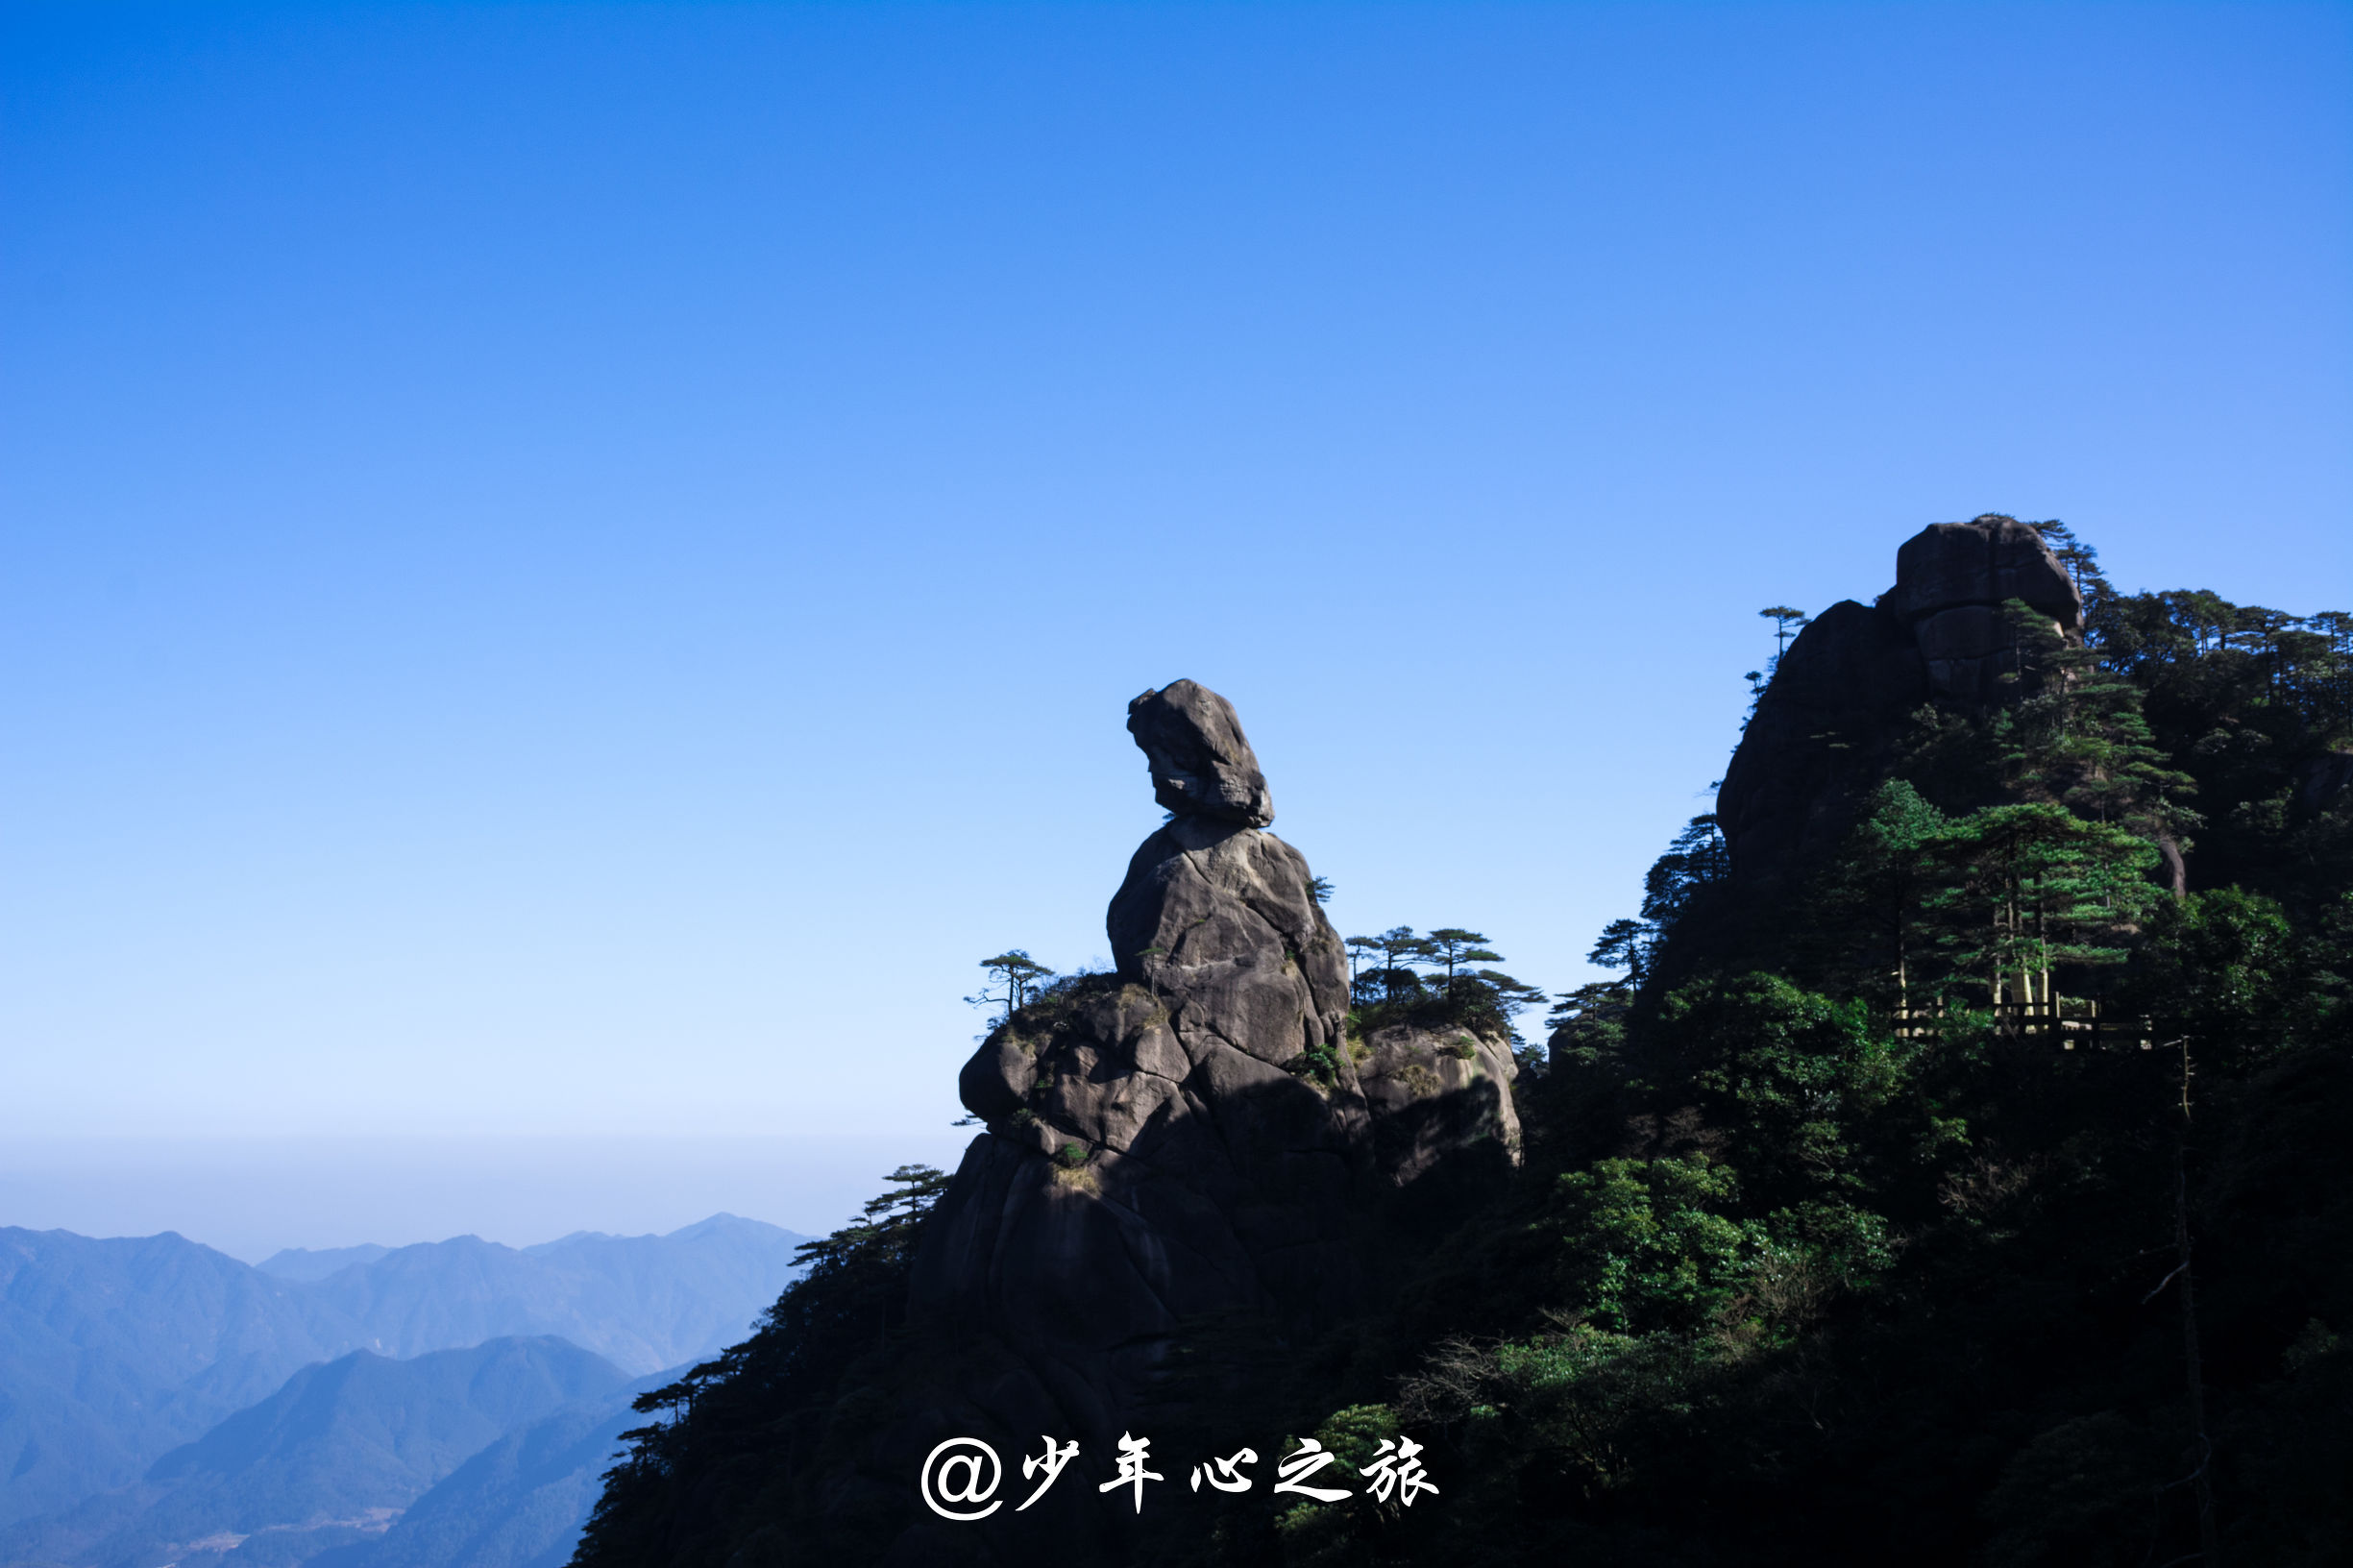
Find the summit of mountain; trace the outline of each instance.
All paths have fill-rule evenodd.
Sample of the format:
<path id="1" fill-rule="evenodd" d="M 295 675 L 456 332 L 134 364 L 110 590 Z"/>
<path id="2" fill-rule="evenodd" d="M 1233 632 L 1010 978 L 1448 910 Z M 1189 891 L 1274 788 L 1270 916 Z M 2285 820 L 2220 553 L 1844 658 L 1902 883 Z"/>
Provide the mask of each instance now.
<path id="1" fill-rule="evenodd" d="M 347 1267 L 372 1262 L 387 1254 L 391 1249 L 380 1244 L 369 1243 L 342 1247 L 320 1249 L 293 1248 L 282 1249 L 253 1265 L 262 1272 L 280 1278 L 307 1283 L 323 1280 Z"/>

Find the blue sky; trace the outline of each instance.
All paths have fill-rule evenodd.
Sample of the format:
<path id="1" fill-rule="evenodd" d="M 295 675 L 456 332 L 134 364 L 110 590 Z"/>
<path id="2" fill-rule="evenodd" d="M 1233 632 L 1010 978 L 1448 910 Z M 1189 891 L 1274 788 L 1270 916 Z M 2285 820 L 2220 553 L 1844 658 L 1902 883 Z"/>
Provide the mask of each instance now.
<path id="1" fill-rule="evenodd" d="M 2234 6 L 31 6 L 0 15 L 0 1222 L 181 1231 L 242 1247 L 681 1224 L 721 1206 L 809 1231 L 833 1223 L 898 1155 L 948 1160 L 977 958 L 1017 943 L 1062 968 L 1102 956 L 1101 909 L 1157 811 L 1121 718 L 1135 692 L 1189 674 L 1234 698 L 1270 773 L 1284 833 L 1336 884 L 1342 928 L 1464 923 L 1488 931 L 1521 977 L 1557 988 L 1721 771 L 1771 630 L 1754 610 L 1875 594 L 1920 526 L 1993 510 L 2069 520 L 2126 587 L 2200 586 L 2301 613 L 2353 602 L 2353 7 Z"/>

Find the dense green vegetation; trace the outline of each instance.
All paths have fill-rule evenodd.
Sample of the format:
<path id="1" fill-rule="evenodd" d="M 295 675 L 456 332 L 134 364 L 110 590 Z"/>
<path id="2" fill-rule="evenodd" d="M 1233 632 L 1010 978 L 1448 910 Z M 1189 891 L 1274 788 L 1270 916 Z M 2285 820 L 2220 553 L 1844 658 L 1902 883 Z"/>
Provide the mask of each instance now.
<path id="1" fill-rule="evenodd" d="M 890 1173 L 891 1189 L 866 1204 L 860 1221 L 799 1248 L 795 1259 L 808 1269 L 765 1314 L 750 1338 L 636 1401 L 635 1408 L 662 1418 L 623 1434 L 632 1448 L 608 1480 L 576 1560 L 588 1565 L 726 1560 L 749 1542 L 757 1559 L 767 1539 L 766 1560 L 783 1560 L 782 1536 L 789 1531 L 811 1561 L 870 1561 L 900 1523 L 903 1500 L 894 1495 L 846 1509 L 826 1509 L 813 1493 L 827 1465 L 871 1430 L 904 1339 L 907 1275 L 918 1227 L 948 1184 L 946 1175 L 933 1167 L 908 1164 Z"/>
<path id="2" fill-rule="evenodd" d="M 1256 1408 L 1228 1407 L 1236 1428 L 1313 1435 L 1356 1466 L 1400 1433 L 1420 1441 L 1437 1497 L 1279 1507 L 1257 1492 L 1204 1528 L 1156 1534 L 1144 1556 L 1164 1562 L 1987 1565 L 2319 1564 L 2353 1557 L 2353 617 L 2294 618 L 2197 593 L 2116 594 L 2082 543 L 2047 525 L 2088 596 L 2083 648 L 2018 617 L 2021 670 L 1991 709 L 1922 708 L 1840 846 L 1793 886 L 1743 888 L 1710 817 L 1680 834 L 1592 956 L 1623 976 L 1562 996 L 1518 1087 L 1529 1158 L 1512 1188 L 1458 1222 L 1398 1298 L 1257 1380 Z M 863 1536 L 822 1524 L 792 1445 L 844 1443 L 869 1427 L 911 1234 L 937 1176 L 902 1171 L 905 1193 L 841 1237 L 751 1342 L 662 1395 L 684 1418 L 642 1433 L 583 1547 L 583 1564 L 721 1560 L 761 1532 L 778 1550 L 733 1560 L 858 1560 L 885 1536 L 885 1503 Z M 1351 939 L 1359 1025 L 1528 1000 L 1472 931 Z M 682 1508 L 728 1551 L 675 1552 Z"/>
<path id="3" fill-rule="evenodd" d="M 2024 659 L 2010 700 L 1984 714 L 1924 708 L 1844 845 L 1801 887 L 1745 898 L 1710 818 L 1697 819 L 1651 872 L 1640 911 L 1605 930 L 1593 957 L 1626 975 L 1561 998 L 1548 1067 L 1520 1084 L 1532 1159 L 1520 1191 L 1448 1250 L 1396 1312 L 1329 1352 L 1325 1429 L 1405 1427 L 1427 1442 L 1445 1506 L 1321 1507 L 1264 1522 L 1263 1561 L 2091 1564 L 2343 1562 L 2353 1543 L 2353 1167 L 2342 1130 L 2353 1121 L 2353 791 L 2322 796 L 2353 730 L 2353 621 L 2234 607 L 2206 593 L 2118 596 L 2066 538 L 2091 600 L 2086 647 L 2074 649 L 2021 616 Z M 2169 847 L 2187 860 L 2187 888 L 2172 895 Z"/>

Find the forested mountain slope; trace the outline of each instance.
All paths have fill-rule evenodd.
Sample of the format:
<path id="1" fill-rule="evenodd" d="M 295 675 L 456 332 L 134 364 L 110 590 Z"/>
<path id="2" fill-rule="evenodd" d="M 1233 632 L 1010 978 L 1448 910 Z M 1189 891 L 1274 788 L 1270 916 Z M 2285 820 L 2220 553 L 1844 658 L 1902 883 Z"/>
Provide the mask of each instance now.
<path id="1" fill-rule="evenodd" d="M 637 1381 L 621 1391 L 573 1405 L 511 1430 L 466 1459 L 405 1510 L 382 1536 L 311 1559 L 310 1568 L 558 1568 L 570 1558 L 601 1490 L 604 1473 L 625 1446 L 621 1434 L 643 1422 L 630 1409 L 633 1397 L 673 1382 L 680 1368 Z"/>
<path id="2" fill-rule="evenodd" d="M 2066 528 L 1992 517 L 1930 529 L 1902 546 L 1895 588 L 1805 625 L 1762 686 L 1718 803 L 1673 843 L 1593 952 L 1621 976 L 1560 998 L 1547 1050 L 1524 1053 L 1514 1094 L 1525 1161 L 1513 1175 L 1455 1193 L 1443 1227 L 1393 1251 L 1411 1266 L 1358 1316 L 1274 1346 L 1213 1316 L 1186 1321 L 1154 1360 L 1171 1414 L 1138 1425 L 1160 1474 L 1104 1560 L 1178 1564 L 2098 1565 L 2344 1563 L 2353 1531 L 2353 618 L 2235 606 L 2208 590 L 2121 594 Z M 834 1238 L 751 1342 L 643 1403 L 677 1418 L 641 1433 L 583 1543 L 580 1565 L 1009 1562 L 1028 1556 L 1017 1526 L 924 1524 L 915 1475 L 874 1461 L 963 1431 L 969 1404 L 893 1433 L 893 1413 L 970 1375 L 970 1349 L 905 1306 L 942 1238 L 936 1173 L 907 1171 L 901 1193 Z M 1336 1502 L 1274 1494 L 1273 1461 L 1311 1440 L 1335 1456 Z M 1188 1471 L 1248 1441 L 1259 1460 L 1248 1490 L 1202 1489 Z M 1112 1457 L 1093 1448 L 1077 1502 L 1128 1517 L 1127 1488 L 1095 1497 Z M 1409 1441 L 1437 1492 L 1374 1489 Z M 1352 986 L 1351 1057 L 1392 1000 Z M 1115 1341 L 1124 1307 L 1066 1331 Z M 998 1256 L 990 1288 L 1017 1292 L 1024 1263 Z M 1179 1418 L 1201 1388 L 1217 1390 L 1213 1422 Z M 1035 1483 L 1007 1476 L 1006 1510 Z"/>
<path id="3" fill-rule="evenodd" d="M 96 1490 L 129 1482 L 159 1455 L 274 1390 L 296 1367 L 346 1352 L 357 1342 L 358 1327 L 288 1284 L 175 1235 L 98 1240 L 63 1233 L 0 1229 L 0 1523 L 62 1507 Z"/>

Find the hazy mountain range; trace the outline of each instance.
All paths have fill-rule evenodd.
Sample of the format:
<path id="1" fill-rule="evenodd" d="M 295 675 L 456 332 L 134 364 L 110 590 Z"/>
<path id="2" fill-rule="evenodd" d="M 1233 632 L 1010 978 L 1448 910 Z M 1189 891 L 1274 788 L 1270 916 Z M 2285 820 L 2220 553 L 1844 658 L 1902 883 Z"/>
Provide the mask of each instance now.
<path id="1" fill-rule="evenodd" d="M 549 1519 L 576 1525 L 607 1447 L 565 1469 L 608 1426 L 621 1431 L 633 1380 L 695 1361 L 740 1338 L 792 1277 L 793 1232 L 722 1214 L 666 1237 L 621 1237 L 586 1233 L 519 1250 L 467 1237 L 433 1244 L 282 1253 L 256 1268 L 175 1235 L 102 1240 L 63 1233 L 0 1229 L 0 1562 L 157 1568 L 165 1561 L 290 1564 L 337 1547 L 340 1568 L 380 1550 L 404 1564 L 453 1561 L 419 1543 L 428 1525 L 487 1564 L 520 1563 L 547 1546 Z M 410 1526 L 387 1526 L 463 1470 L 464 1483 Z"/>
<path id="2" fill-rule="evenodd" d="M 366 1561 L 403 1513 L 453 1470 L 510 1433 L 565 1410 L 592 1425 L 609 1413 L 628 1380 L 612 1362 L 556 1337 L 508 1338 L 398 1361 L 364 1351 L 302 1369 L 275 1393 L 156 1461 L 138 1482 L 87 1499 L 70 1509 L 15 1525 L 0 1534 L 0 1559 L 12 1563 L 71 1563 L 80 1568 L 150 1568 L 168 1561 L 194 1568 L 216 1562 L 297 1564 L 335 1547 L 347 1562 Z M 544 1547 L 576 1521 L 576 1515 L 539 1520 L 533 1542 Z"/>
<path id="3" fill-rule="evenodd" d="M 306 1282 L 322 1280 L 355 1263 L 372 1262 L 387 1255 L 391 1249 L 378 1244 L 363 1244 L 347 1247 L 316 1250 L 301 1248 L 282 1249 L 257 1265 L 262 1272 L 282 1278 Z"/>

